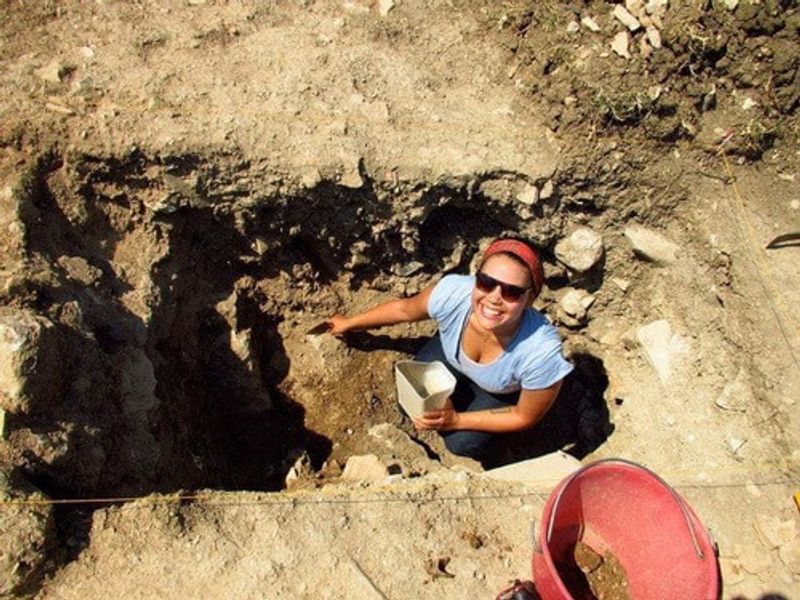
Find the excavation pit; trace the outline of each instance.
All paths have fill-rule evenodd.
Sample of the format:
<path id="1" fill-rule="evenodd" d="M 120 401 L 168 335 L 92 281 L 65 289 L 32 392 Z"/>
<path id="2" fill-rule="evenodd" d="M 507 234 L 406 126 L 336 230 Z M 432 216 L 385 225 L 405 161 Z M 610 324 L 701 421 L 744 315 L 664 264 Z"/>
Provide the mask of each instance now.
<path id="1" fill-rule="evenodd" d="M 317 478 L 335 477 L 349 456 L 363 452 L 370 427 L 387 421 L 418 437 L 396 405 L 392 364 L 413 354 L 433 332 L 432 324 L 401 325 L 386 331 L 348 335 L 345 340 L 307 332 L 321 320 L 337 312 L 360 310 L 381 298 L 414 293 L 444 272 L 466 272 L 482 243 L 507 229 L 528 230 L 545 247 L 558 231 L 557 221 L 545 218 L 546 206 L 524 211 L 477 192 L 470 185 L 380 184 L 367 180 L 357 190 L 325 179 L 308 188 L 231 157 L 211 161 L 195 157 L 150 158 L 136 151 L 123 158 L 44 156 L 25 174 L 15 191 L 28 275 L 13 284 L 14 305 L 6 308 L 6 319 L 28 318 L 43 332 L 30 347 L 38 362 L 27 377 L 32 387 L 25 404 L 7 415 L 8 456 L 3 458 L 53 497 L 127 495 L 201 488 L 261 490 L 281 490 L 289 470 L 305 451 Z M 566 447 L 580 457 L 598 446 L 611 431 L 603 395 L 608 382 L 600 359 L 578 350 L 572 357 L 577 367 L 551 413 L 532 433 L 513 435 L 497 457 L 499 463 Z M 422 436 L 420 442 L 435 459 L 438 451 Z"/>

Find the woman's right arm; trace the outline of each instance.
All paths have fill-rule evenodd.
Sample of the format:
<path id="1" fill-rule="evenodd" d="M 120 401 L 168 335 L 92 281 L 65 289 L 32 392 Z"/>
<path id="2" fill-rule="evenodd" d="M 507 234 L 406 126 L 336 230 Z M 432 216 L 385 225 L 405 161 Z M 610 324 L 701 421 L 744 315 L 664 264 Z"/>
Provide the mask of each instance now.
<path id="1" fill-rule="evenodd" d="M 417 294 L 408 298 L 391 300 L 376 306 L 364 312 L 351 316 L 337 314 L 329 319 L 330 333 L 336 335 L 350 331 L 365 330 L 398 323 L 418 321 L 430 318 L 428 311 L 428 301 L 435 284 L 432 284 Z"/>

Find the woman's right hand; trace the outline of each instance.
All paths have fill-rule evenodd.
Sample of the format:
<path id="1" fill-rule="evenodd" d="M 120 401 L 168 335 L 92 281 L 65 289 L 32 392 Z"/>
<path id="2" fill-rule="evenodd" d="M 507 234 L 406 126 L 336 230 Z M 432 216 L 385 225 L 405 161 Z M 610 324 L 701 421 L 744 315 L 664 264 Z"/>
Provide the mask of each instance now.
<path id="1" fill-rule="evenodd" d="M 344 315 L 339 314 L 335 314 L 328 320 L 329 326 L 328 334 L 329 333 L 336 336 L 340 336 L 350 330 L 349 318 Z"/>

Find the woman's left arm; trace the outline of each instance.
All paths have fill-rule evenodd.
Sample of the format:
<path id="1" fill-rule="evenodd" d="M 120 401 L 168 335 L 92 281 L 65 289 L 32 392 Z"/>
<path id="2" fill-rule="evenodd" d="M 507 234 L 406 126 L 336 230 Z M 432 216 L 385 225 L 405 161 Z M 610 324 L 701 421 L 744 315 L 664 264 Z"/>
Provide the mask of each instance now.
<path id="1" fill-rule="evenodd" d="M 550 408 L 558 395 L 563 379 L 544 389 L 532 390 L 522 389 L 517 405 L 479 411 L 457 412 L 450 406 L 440 410 L 427 412 L 413 420 L 417 429 L 433 429 L 441 431 L 458 430 L 472 430 L 496 433 L 512 432 L 527 429 L 539 421 Z"/>

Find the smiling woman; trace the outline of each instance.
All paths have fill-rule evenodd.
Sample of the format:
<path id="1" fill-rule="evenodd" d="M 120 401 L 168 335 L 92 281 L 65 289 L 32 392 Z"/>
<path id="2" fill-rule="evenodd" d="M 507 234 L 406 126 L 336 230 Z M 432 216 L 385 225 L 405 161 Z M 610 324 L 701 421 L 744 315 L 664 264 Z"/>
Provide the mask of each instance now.
<path id="1" fill-rule="evenodd" d="M 450 452 L 482 460 L 486 458 L 496 434 L 521 430 L 531 427 L 541 419 L 556 399 L 563 379 L 574 367 L 563 358 L 561 341 L 555 328 L 531 305 L 541 291 L 544 279 L 541 264 L 534 249 L 523 240 L 504 238 L 495 241 L 488 247 L 476 275 L 448 275 L 411 298 L 393 300 L 351 317 L 335 314 L 330 320 L 330 332 L 335 335 L 397 323 L 434 318 L 440 330 L 414 358 L 421 361 L 441 360 L 457 378 L 458 383 L 451 399 L 443 409 L 428 412 L 414 419 L 416 428 L 439 430 Z"/>

